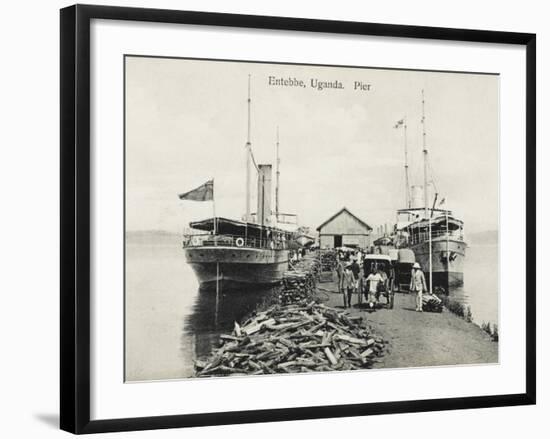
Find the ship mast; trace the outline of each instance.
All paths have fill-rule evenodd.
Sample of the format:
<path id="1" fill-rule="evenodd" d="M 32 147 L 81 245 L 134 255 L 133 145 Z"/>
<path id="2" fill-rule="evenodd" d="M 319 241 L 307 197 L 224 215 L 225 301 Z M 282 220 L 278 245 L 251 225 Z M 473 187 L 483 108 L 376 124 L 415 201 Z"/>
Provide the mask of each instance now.
<path id="1" fill-rule="evenodd" d="M 424 90 L 422 90 L 422 117 L 421 121 L 422 125 L 422 143 L 423 147 L 424 169 L 424 210 L 425 218 L 428 218 L 428 176 L 427 178 L 428 170 L 428 152 L 426 144 L 425 114 L 425 109 Z"/>
<path id="2" fill-rule="evenodd" d="M 405 161 L 404 166 L 405 170 L 406 198 L 406 204 L 407 208 L 411 209 L 411 200 L 409 180 L 408 161 L 407 137 L 407 126 L 406 117 L 402 120 L 404 121 L 403 125 L 404 131 L 404 149 Z"/>
<path id="3" fill-rule="evenodd" d="M 276 177 L 275 200 L 275 210 L 276 222 L 279 223 L 279 190 L 280 176 L 280 172 L 279 165 L 280 167 L 279 146 L 279 128 L 277 125 L 276 136 Z"/>
<path id="4" fill-rule="evenodd" d="M 246 202 L 245 221 L 248 222 L 250 221 L 250 193 L 251 171 L 251 142 L 250 138 L 251 126 L 251 107 L 250 84 L 250 73 L 248 76 L 248 88 L 247 111 L 247 130 L 246 155 Z"/>

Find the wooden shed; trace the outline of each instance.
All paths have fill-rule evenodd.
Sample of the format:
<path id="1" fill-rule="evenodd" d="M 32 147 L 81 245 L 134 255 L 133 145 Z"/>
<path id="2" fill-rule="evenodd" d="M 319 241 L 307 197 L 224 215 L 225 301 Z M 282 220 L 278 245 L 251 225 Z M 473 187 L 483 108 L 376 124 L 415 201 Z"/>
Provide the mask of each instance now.
<path id="1" fill-rule="evenodd" d="M 368 224 L 353 214 L 345 207 L 344 207 L 318 227 L 320 248 L 333 248 L 345 246 L 350 247 L 365 248 L 370 247 L 370 236 L 372 229 Z"/>

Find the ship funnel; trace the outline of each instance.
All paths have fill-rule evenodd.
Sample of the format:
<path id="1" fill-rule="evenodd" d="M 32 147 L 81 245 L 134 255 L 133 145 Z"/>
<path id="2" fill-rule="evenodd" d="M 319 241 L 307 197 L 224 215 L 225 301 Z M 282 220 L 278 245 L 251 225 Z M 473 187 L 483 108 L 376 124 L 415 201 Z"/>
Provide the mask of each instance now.
<path id="1" fill-rule="evenodd" d="M 258 201 L 257 210 L 257 222 L 261 225 L 269 225 L 271 221 L 271 193 L 272 171 L 272 165 L 268 164 L 258 164 L 258 190 L 257 203 Z"/>

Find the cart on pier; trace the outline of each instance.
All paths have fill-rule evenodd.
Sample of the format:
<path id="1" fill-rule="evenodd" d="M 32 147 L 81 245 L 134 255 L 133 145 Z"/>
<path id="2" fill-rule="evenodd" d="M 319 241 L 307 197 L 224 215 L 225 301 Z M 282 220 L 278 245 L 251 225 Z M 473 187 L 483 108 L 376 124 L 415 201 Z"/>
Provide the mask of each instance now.
<path id="1" fill-rule="evenodd" d="M 370 273 L 379 273 L 382 277 L 384 281 L 377 283 L 376 300 L 378 301 L 381 296 L 385 297 L 387 307 L 393 309 L 394 297 L 395 270 L 394 261 L 391 256 L 380 254 L 368 254 L 363 257 L 363 264 L 362 294 L 369 292 L 369 286 L 367 280 Z"/>

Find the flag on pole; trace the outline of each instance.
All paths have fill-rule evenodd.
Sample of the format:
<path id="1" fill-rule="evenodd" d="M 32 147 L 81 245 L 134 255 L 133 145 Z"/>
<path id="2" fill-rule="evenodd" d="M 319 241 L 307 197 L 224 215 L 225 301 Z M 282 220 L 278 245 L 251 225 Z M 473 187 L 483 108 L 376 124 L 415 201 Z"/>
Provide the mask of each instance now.
<path id="1" fill-rule="evenodd" d="M 202 185 L 188 192 L 177 195 L 181 200 L 204 201 L 212 201 L 214 193 L 214 180 L 210 180 Z"/>
<path id="2" fill-rule="evenodd" d="M 402 120 L 397 121 L 394 127 L 395 128 L 397 129 L 398 128 L 403 125 L 404 125 L 404 119 L 400 119 Z"/>

